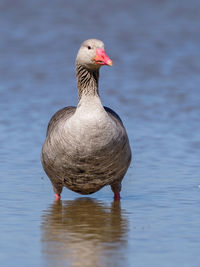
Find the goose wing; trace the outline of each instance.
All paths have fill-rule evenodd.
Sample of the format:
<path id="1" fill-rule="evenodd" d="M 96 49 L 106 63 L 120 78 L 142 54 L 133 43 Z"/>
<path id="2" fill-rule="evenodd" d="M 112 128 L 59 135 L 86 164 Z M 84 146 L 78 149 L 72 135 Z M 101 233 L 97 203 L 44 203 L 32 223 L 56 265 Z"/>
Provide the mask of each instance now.
<path id="1" fill-rule="evenodd" d="M 116 124 L 120 124 L 120 126 L 122 126 L 124 128 L 122 121 L 118 114 L 110 108 L 109 107 L 105 107 L 104 105 L 104 108 L 108 114 L 116 123 Z"/>
<path id="2" fill-rule="evenodd" d="M 76 109 L 76 107 L 70 106 L 69 107 L 65 107 L 61 109 L 54 114 L 50 120 L 48 124 L 46 135 L 47 136 L 57 124 L 60 121 L 64 119 L 65 120 L 69 119 L 74 113 Z"/>

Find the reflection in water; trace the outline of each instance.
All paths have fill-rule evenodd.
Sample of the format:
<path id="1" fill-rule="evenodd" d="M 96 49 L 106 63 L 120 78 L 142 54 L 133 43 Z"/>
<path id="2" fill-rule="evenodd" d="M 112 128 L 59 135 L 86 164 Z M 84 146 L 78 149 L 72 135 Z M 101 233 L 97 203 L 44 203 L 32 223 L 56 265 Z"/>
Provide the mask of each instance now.
<path id="1" fill-rule="evenodd" d="M 124 212 L 120 206 L 120 202 L 114 202 L 109 206 L 90 198 L 81 198 L 71 201 L 59 201 L 51 205 L 49 209 L 43 212 L 41 230 L 42 228 L 42 247 L 44 256 L 48 266 L 72 266 L 76 267 L 81 266 L 87 267 L 104 266 L 125 266 L 124 249 L 126 249 L 127 240 L 128 222 Z"/>

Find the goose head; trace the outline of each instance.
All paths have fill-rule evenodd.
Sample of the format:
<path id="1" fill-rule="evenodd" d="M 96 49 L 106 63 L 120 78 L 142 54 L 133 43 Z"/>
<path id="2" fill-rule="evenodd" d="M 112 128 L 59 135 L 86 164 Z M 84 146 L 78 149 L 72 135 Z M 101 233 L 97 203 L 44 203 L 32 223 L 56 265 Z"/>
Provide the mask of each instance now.
<path id="1" fill-rule="evenodd" d="M 77 63 L 81 65 L 90 70 L 96 70 L 100 68 L 100 66 L 105 65 L 112 66 L 112 60 L 106 55 L 104 47 L 104 43 L 102 41 L 95 39 L 90 39 L 83 42 L 79 50 L 77 55 L 76 62 Z"/>

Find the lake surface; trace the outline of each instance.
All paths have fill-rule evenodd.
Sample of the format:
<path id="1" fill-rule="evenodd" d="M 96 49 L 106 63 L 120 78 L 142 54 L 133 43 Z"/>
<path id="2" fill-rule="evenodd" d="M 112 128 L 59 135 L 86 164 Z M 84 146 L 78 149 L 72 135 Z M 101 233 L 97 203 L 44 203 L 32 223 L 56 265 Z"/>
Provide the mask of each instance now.
<path id="1" fill-rule="evenodd" d="M 1 173 L 0 204 L 0 262 L 3 267 L 22 266 L 60 266 L 105 267 L 109 266 L 122 267 L 158 267 L 200 267 L 200 173 L 200 98 L 199 94 L 200 82 L 200 2 L 193 0 L 108 1 L 20 0 L 16 1 L 1 0 L 0 5 L 0 138 L 0 167 Z M 101 69 L 100 92 L 103 104 L 112 108 L 120 115 L 127 129 L 133 153 L 133 159 L 123 183 L 121 203 L 113 203 L 113 194 L 108 186 L 87 199 L 64 188 L 61 201 L 54 204 L 54 196 L 51 185 L 40 164 L 40 153 L 49 119 L 60 107 L 77 104 L 77 95 L 74 63 L 76 54 L 83 40 L 96 37 L 104 41 L 107 53 L 115 64 L 112 68 L 105 67 Z"/>

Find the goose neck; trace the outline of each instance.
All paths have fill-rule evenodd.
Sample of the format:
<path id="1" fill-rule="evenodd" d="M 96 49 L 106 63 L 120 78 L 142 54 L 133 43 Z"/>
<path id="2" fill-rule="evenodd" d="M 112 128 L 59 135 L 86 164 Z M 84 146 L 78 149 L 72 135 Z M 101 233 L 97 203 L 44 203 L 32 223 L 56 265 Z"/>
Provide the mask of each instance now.
<path id="1" fill-rule="evenodd" d="M 76 72 L 77 82 L 79 101 L 84 96 L 99 96 L 98 87 L 99 73 L 99 69 L 94 70 L 90 70 L 83 66 L 77 63 L 76 64 Z"/>

